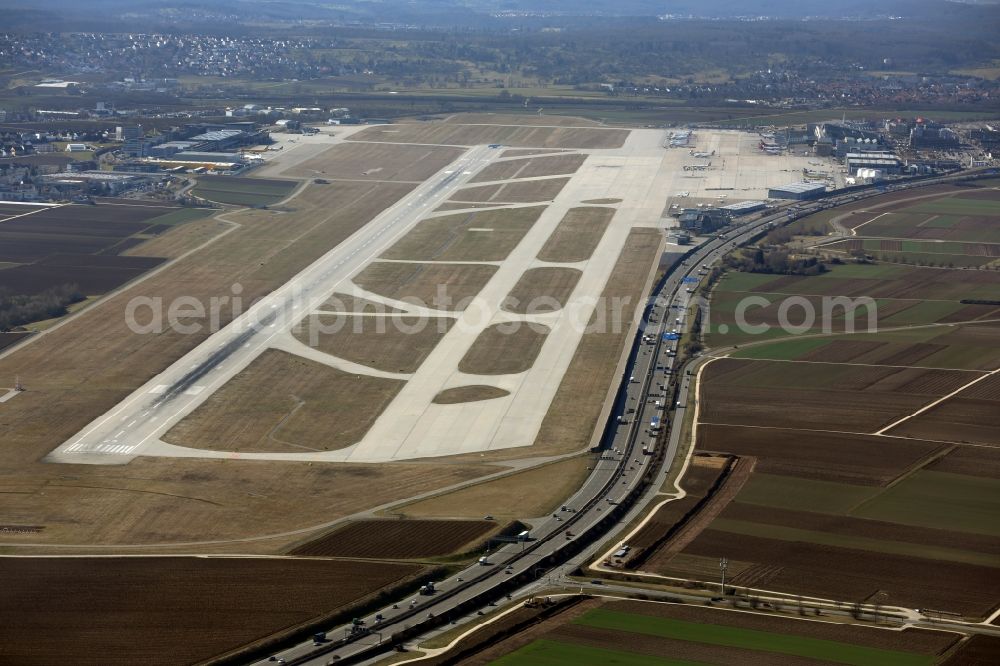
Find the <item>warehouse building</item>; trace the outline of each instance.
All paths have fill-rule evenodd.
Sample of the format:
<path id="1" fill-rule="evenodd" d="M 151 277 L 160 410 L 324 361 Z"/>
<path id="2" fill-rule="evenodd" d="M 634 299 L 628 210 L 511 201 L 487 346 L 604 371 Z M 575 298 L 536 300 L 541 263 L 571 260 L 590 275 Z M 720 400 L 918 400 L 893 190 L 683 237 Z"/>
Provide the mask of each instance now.
<path id="1" fill-rule="evenodd" d="M 192 151 L 184 151 L 175 154 L 167 160 L 173 163 L 182 163 L 208 165 L 217 166 L 227 168 L 240 167 L 244 165 L 243 155 L 236 153 L 232 153 Z"/>
<path id="2" fill-rule="evenodd" d="M 713 232 L 729 223 L 731 218 L 731 213 L 725 209 L 707 207 L 709 208 L 684 208 L 678 217 L 680 229 L 699 235 Z"/>
<path id="3" fill-rule="evenodd" d="M 765 209 L 766 205 L 764 201 L 745 201 L 743 202 L 729 204 L 721 207 L 722 210 L 726 211 L 732 216 L 740 216 L 750 214 Z"/>
<path id="4" fill-rule="evenodd" d="M 820 197 L 826 193 L 826 184 L 804 181 L 800 181 L 777 187 L 769 188 L 768 193 L 768 198 L 777 199 L 805 200 Z"/>
<path id="5" fill-rule="evenodd" d="M 890 152 L 862 152 L 858 153 L 848 153 L 845 157 L 845 165 L 849 173 L 856 174 L 859 169 L 876 169 L 881 171 L 886 174 L 897 174 L 901 172 L 902 167 L 902 163 L 898 156 Z"/>
<path id="6" fill-rule="evenodd" d="M 247 137 L 246 133 L 241 130 L 233 129 L 227 129 L 225 130 L 216 130 L 210 131 L 191 137 L 190 141 L 198 144 L 198 149 L 202 151 L 208 151 L 213 152 L 222 151 L 234 148 L 244 144 Z"/>
<path id="7" fill-rule="evenodd" d="M 199 144 L 194 141 L 170 141 L 149 148 L 149 152 L 150 156 L 160 158 L 169 157 L 183 151 L 191 150 Z"/>

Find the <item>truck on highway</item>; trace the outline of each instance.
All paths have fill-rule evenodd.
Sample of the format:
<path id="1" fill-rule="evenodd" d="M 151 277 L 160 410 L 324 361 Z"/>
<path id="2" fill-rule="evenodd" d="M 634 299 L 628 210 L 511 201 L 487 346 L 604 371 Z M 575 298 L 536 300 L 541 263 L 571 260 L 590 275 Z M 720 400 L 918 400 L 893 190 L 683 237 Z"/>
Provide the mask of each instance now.
<path id="1" fill-rule="evenodd" d="M 486 566 L 490 565 L 490 563 L 487 556 L 483 556 L 478 559 L 478 563 L 481 565 Z"/>
<path id="2" fill-rule="evenodd" d="M 660 429 L 661 424 L 661 420 L 659 416 L 653 416 L 650 421 L 650 430 L 655 433 Z"/>

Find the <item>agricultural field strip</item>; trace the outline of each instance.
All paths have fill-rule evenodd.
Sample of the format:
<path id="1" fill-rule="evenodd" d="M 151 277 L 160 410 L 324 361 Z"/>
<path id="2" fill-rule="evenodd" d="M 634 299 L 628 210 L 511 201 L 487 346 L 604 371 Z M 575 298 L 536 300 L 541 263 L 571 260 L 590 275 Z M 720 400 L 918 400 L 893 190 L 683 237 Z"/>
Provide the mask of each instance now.
<path id="1" fill-rule="evenodd" d="M 971 381 L 952 392 L 931 402 L 918 410 L 892 423 L 872 434 L 881 435 L 909 420 L 927 411 L 953 397 L 970 387 L 994 375 L 1000 374 L 1000 367 L 998 369 L 983 375 Z"/>
<path id="2" fill-rule="evenodd" d="M 766 430 L 776 430 L 802 432 L 809 432 L 865 436 L 876 436 L 902 440 L 914 440 L 922 442 L 930 442 L 944 444 L 959 444 L 948 440 L 937 440 L 901 435 L 895 435 L 884 433 L 875 433 L 859 431 L 839 430 L 782 426 L 748 424 L 740 423 L 729 423 L 702 421 L 697 425 L 737 428 L 750 428 Z M 978 447 L 989 449 L 996 448 L 986 444 L 961 442 L 961 446 Z"/>
<path id="3" fill-rule="evenodd" d="M 653 519 L 658 509 L 667 503 L 675 501 L 687 495 L 685 491 L 679 484 L 690 464 L 690 459 L 695 447 L 691 447 L 683 466 L 677 477 L 678 481 L 675 485 L 677 490 L 676 494 L 662 493 L 673 495 L 658 504 L 635 529 L 626 536 L 624 541 L 628 541 L 651 520 Z M 717 424 L 701 421 L 698 412 L 701 400 L 697 402 L 694 423 L 694 430 L 692 434 L 692 439 L 697 438 L 697 430 L 699 426 L 724 425 L 730 426 L 733 424 Z M 713 361 L 723 357 L 716 356 L 700 367 L 696 377 L 696 395 L 701 393 L 700 381 L 703 370 Z M 741 427 L 803 431 L 803 428 L 786 428 L 740 424 L 732 427 Z M 871 435 L 868 433 L 826 430 L 814 430 L 818 432 L 826 432 L 837 434 Z M 901 439 L 911 439 L 913 438 L 884 434 L 879 434 L 878 436 Z M 638 575 L 656 578 L 663 577 L 658 574 L 649 574 L 641 572 Z M 975 381 L 977 382 L 986 378 L 1000 370 L 984 374 Z M 963 390 L 975 382 L 970 382 L 958 390 Z M 608 559 L 611 553 L 610 549 L 602 559 Z M 594 565 L 594 569 L 600 569 L 602 565 Z M 947 444 L 953 442 L 941 442 Z"/>
<path id="4" fill-rule="evenodd" d="M 821 294 L 796 291 L 780 292 L 782 291 L 760 291 L 719 288 L 718 293 L 745 294 L 751 294 L 765 296 L 784 296 L 791 295 L 820 298 L 827 297 L 831 297 L 831 294 Z M 953 303 L 958 302 L 954 299 L 911 298 L 888 297 L 880 296 L 874 299 L 877 301 L 912 301 L 919 303 L 928 302 L 940 302 Z M 839 278 L 823 278 L 834 280 Z"/>
<path id="5" fill-rule="evenodd" d="M 621 632 L 647 634 L 659 637 L 799 656 L 862 666 L 869 664 L 929 665 L 933 663 L 933 657 L 850 644 L 837 641 L 782 634 L 731 626 L 712 624 L 703 624 L 669 618 L 643 616 L 631 613 L 602 609 L 596 609 L 575 620 L 575 624 L 610 629 Z"/>
<path id="6" fill-rule="evenodd" d="M 875 216 L 867 221 L 850 228 L 851 234 L 853 236 L 857 236 L 857 230 L 866 225 L 886 215 L 893 214 L 890 212 L 886 212 Z"/>
<path id="7" fill-rule="evenodd" d="M 14 215 L 0 219 L 0 224 L 16 219 L 26 217 L 40 212 L 47 211 L 66 206 L 71 204 L 62 204 L 56 206 L 46 207 Z M 0 213 L 0 215 L 4 215 L 4 213 Z"/>
<path id="8" fill-rule="evenodd" d="M 209 338 L 139 389 L 109 413 L 100 417 L 48 456 L 48 461 L 97 464 L 120 463 L 122 457 L 133 458 L 143 446 L 142 454 L 206 457 L 207 453 L 164 444 L 157 437 L 202 403 L 216 389 L 249 365 L 283 329 L 277 329 L 278 318 L 283 316 L 291 327 L 298 319 L 294 312 L 303 307 L 302 298 L 308 299 L 304 311 L 309 311 L 327 300 L 341 281 L 354 272 L 367 255 L 384 247 L 388 241 L 374 248 L 368 247 L 387 232 L 390 241 L 415 223 L 414 208 L 429 207 L 427 202 L 445 198 L 466 170 L 488 163 L 491 152 L 475 147 L 459 159 L 452 174 L 443 173 L 383 212 L 344 242 L 302 271 L 288 283 L 260 301 L 237 320 Z M 224 372 L 207 376 L 230 359 Z"/>
<path id="9" fill-rule="evenodd" d="M 913 324 L 879 329 L 878 333 L 904 332 L 922 329 L 943 328 L 950 328 L 962 324 L 978 324 L 997 323 L 1000 319 L 989 319 L 987 320 L 974 320 L 955 322 L 941 323 Z M 819 332 L 815 333 L 807 333 L 796 336 L 797 339 L 824 338 L 833 336 L 864 335 L 869 334 L 863 330 L 854 332 L 828 333 Z M 769 345 L 783 340 L 785 338 L 772 338 L 758 342 L 742 343 L 738 346 L 742 352 L 757 347 Z M 734 353 L 737 349 L 717 350 L 705 354 L 719 358 L 724 358 Z M 783 359 L 768 359 L 762 358 L 761 360 L 785 360 Z M 715 356 L 721 352 L 722 356 Z"/>
<path id="10" fill-rule="evenodd" d="M 906 369 L 947 370 L 958 372 L 965 372 L 989 375 L 991 371 L 966 368 L 955 368 L 931 366 L 909 365 L 899 365 L 875 363 L 862 363 L 846 361 L 827 361 L 777 358 L 755 357 L 751 358 L 747 357 L 743 360 L 763 361 L 771 363 L 783 363 L 806 364 L 847 366 L 868 367 L 880 367 Z M 729 354 L 718 356 L 715 358 L 728 358 Z"/>
<path id="11" fill-rule="evenodd" d="M 912 414 L 899 420 L 895 423 L 891 424 L 876 434 L 882 436 L 893 436 L 884 434 L 886 431 L 915 416 L 956 395 L 996 373 L 996 370 L 992 372 L 978 371 L 983 373 L 974 380 L 967 383 L 948 394 L 934 401 Z M 830 363 L 834 365 L 869 365 L 867 364 Z M 789 362 L 796 362 L 791 359 L 777 359 Z M 791 430 L 801 430 L 796 427 Z M 711 425 L 708 422 L 703 425 Z M 741 424 L 739 427 L 746 427 Z M 902 366 L 907 368 L 912 366 Z M 755 534 L 752 530 L 750 533 Z"/>

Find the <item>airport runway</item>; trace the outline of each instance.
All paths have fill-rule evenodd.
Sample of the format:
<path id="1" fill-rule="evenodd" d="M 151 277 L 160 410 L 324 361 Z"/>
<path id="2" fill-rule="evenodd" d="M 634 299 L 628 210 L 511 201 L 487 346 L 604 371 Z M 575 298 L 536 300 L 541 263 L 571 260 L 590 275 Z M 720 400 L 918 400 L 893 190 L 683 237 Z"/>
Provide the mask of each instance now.
<path id="1" fill-rule="evenodd" d="M 112 410 L 98 418 L 46 457 L 45 461 L 81 464 L 125 464 L 148 449 L 166 446 L 158 438 L 199 405 L 213 392 L 245 368 L 268 347 L 274 337 L 291 329 L 295 323 L 326 300 L 341 282 L 347 279 L 448 197 L 474 174 L 495 159 L 501 151 L 481 146 L 469 149 L 464 155 L 417 188 L 409 195 L 384 211 L 352 236 L 306 268 L 286 284 L 262 299 L 241 316 L 206 340 L 136 391 Z"/>

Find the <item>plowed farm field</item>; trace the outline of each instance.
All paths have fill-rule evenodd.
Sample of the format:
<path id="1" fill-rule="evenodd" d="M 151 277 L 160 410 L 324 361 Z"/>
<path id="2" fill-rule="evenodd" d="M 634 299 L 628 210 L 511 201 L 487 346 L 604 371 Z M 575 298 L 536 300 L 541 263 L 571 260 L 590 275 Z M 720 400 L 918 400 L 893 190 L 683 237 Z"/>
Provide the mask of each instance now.
<path id="1" fill-rule="evenodd" d="M 5 582 L 4 603 L 0 605 L 0 662 L 25 666 L 49 666 L 53 664 L 151 666 L 197 663 L 342 610 L 385 587 L 418 575 L 424 568 L 414 564 L 282 559 L 228 558 L 115 557 L 81 558 L 3 558 L 0 569 Z"/>
<path id="2" fill-rule="evenodd" d="M 408 559 L 448 555 L 482 540 L 498 527 L 495 521 L 469 520 L 365 520 L 351 523 L 345 527 L 296 548 L 292 551 L 293 555 L 389 559 Z"/>
<path id="3" fill-rule="evenodd" d="M 879 593 L 888 595 L 886 605 L 941 610 L 976 619 L 991 614 L 1000 598 L 1000 532 L 995 528 L 999 487 L 1000 380 L 994 372 L 1000 364 L 1000 327 L 994 321 L 1000 276 L 996 271 L 917 267 L 884 260 L 867 263 L 828 264 L 829 271 L 813 276 L 728 272 L 712 291 L 712 322 L 707 341 L 723 358 L 711 361 L 700 370 L 697 452 L 756 460 L 750 479 L 679 553 L 649 560 L 647 569 L 672 577 L 717 582 L 719 557 L 729 558 L 733 586 L 813 596 L 849 603 L 869 603 Z M 961 239 L 931 233 L 965 233 L 983 225 L 970 219 L 996 213 L 997 192 L 948 187 L 921 189 L 919 198 L 891 196 L 823 213 L 869 238 L 857 249 L 905 254 L 919 248 L 913 238 L 942 240 L 934 251 L 966 251 Z M 778 312 L 789 297 L 804 298 L 833 328 L 822 332 L 820 322 L 797 332 L 779 329 Z M 772 325 L 765 333 L 732 329 L 723 335 L 719 323 L 735 324 L 735 310 L 751 294 L 768 302 L 748 312 L 747 321 Z M 821 315 L 823 298 L 866 298 L 868 305 L 853 315 L 838 311 Z M 844 323 L 864 324 L 871 309 L 878 327 L 844 334 Z M 992 242 L 981 236 L 963 242 Z"/>

